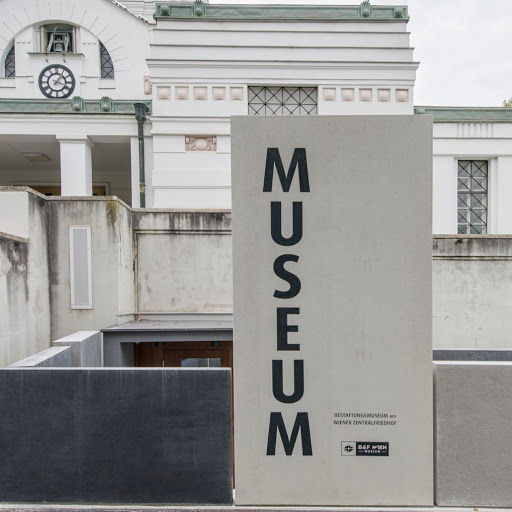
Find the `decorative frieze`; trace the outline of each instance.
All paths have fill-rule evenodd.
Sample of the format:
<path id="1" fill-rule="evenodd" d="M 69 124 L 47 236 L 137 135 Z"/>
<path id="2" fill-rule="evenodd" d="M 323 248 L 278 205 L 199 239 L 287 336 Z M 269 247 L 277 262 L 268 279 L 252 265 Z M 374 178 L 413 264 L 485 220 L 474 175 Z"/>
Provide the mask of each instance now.
<path id="1" fill-rule="evenodd" d="M 224 87 L 212 87 L 212 96 L 214 100 L 225 100 L 226 98 L 226 88 Z"/>
<path id="2" fill-rule="evenodd" d="M 144 94 L 149 95 L 153 94 L 152 93 L 152 85 L 151 81 L 150 76 L 144 76 Z"/>
<path id="3" fill-rule="evenodd" d="M 85 102 L 83 98 L 79 96 L 75 96 L 70 99 L 71 104 L 71 107 L 72 111 L 76 112 L 80 112 L 85 110 Z"/>
<path id="4" fill-rule="evenodd" d="M 378 5 L 372 6 L 369 0 L 365 0 L 359 5 L 317 5 L 313 2 L 309 5 L 236 5 L 210 4 L 203 0 L 196 0 L 192 2 L 176 2 L 156 3 L 154 18 L 157 20 L 161 18 L 182 19 L 196 19 L 216 21 L 221 20 L 296 20 L 305 21 L 309 20 L 320 21 L 347 20 L 384 21 L 409 21 L 408 10 L 407 6 Z"/>
<path id="5" fill-rule="evenodd" d="M 197 87 L 193 87 L 193 96 L 194 100 L 207 100 L 208 95 L 207 94 L 207 87 L 203 86 L 195 86 Z"/>
<path id="6" fill-rule="evenodd" d="M 396 89 L 396 101 L 399 102 L 408 102 L 409 100 L 409 90 L 407 89 Z"/>
<path id="7" fill-rule="evenodd" d="M 100 100 L 100 110 L 103 112 L 111 112 L 113 108 L 113 103 L 111 98 L 106 96 L 103 96 Z"/>
<path id="8" fill-rule="evenodd" d="M 373 98 L 372 97 L 372 89 L 366 88 L 362 88 L 360 89 L 359 90 L 359 100 L 362 102 L 371 102 Z"/>
<path id="9" fill-rule="evenodd" d="M 157 98 L 161 100 L 168 100 L 170 99 L 171 89 L 169 86 L 158 86 L 157 89 Z"/>
<path id="10" fill-rule="evenodd" d="M 326 101 L 335 101 L 336 99 L 336 88 L 324 88 L 323 91 L 323 100 Z"/>
<path id="11" fill-rule="evenodd" d="M 342 101 L 354 101 L 354 88 L 342 88 L 341 91 L 341 97 Z"/>
<path id="12" fill-rule="evenodd" d="M 232 87 L 230 88 L 231 100 L 235 101 L 239 101 L 244 99 L 244 88 L 242 87 Z"/>
<path id="13" fill-rule="evenodd" d="M 391 90 L 389 89 L 378 89 L 377 92 L 377 98 L 379 102 L 390 102 L 391 98 Z"/>
<path id="14" fill-rule="evenodd" d="M 187 86 L 177 86 L 175 89 L 175 96 L 176 100 L 188 100 L 189 98 L 189 87 Z"/>
<path id="15" fill-rule="evenodd" d="M 217 151 L 217 136 L 203 136 L 189 135 L 185 137 L 185 150 L 188 152 L 213 152 Z"/>

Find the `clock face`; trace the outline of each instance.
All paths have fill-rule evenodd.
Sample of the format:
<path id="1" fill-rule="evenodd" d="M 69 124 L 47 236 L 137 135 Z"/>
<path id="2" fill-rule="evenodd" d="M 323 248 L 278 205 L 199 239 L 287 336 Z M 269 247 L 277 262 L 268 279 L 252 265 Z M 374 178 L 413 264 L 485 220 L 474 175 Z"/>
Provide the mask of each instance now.
<path id="1" fill-rule="evenodd" d="M 49 98 L 53 98 L 57 99 L 68 98 L 74 90 L 75 86 L 75 79 L 71 71 L 67 67 L 60 65 L 50 65 L 42 70 L 39 76 L 39 87 L 43 95 Z"/>

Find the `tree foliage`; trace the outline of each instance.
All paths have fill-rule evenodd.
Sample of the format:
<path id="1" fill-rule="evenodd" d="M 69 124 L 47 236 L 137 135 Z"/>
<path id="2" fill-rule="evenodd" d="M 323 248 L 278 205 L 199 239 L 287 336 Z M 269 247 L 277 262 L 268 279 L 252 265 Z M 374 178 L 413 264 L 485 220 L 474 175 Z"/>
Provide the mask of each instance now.
<path id="1" fill-rule="evenodd" d="M 503 100 L 502 105 L 502 107 L 512 107 L 512 97 L 507 100 Z"/>

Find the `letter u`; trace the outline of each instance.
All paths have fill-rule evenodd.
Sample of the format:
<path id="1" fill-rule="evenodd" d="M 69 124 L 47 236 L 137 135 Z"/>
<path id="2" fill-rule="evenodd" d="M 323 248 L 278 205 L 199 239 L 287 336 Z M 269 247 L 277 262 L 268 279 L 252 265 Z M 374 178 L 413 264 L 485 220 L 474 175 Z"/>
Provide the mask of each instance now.
<path id="1" fill-rule="evenodd" d="M 289 238 L 285 238 L 282 234 L 282 202 L 271 202 L 271 234 L 273 241 L 282 246 L 292 246 L 300 242 L 303 232 L 303 207 L 302 202 L 293 202 L 293 229 L 292 234 Z"/>
<path id="2" fill-rule="evenodd" d="M 273 394 L 277 400 L 283 403 L 296 403 L 303 397 L 304 391 L 304 360 L 294 360 L 294 391 L 292 395 L 286 395 L 283 390 L 284 386 L 283 377 L 283 360 L 272 360 L 272 372 Z"/>

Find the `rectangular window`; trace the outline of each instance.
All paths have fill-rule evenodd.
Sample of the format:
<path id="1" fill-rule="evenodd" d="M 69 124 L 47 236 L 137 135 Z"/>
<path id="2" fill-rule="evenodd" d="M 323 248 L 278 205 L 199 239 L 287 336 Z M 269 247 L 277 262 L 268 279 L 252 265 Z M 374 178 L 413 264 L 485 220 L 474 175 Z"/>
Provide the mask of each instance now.
<path id="1" fill-rule="evenodd" d="M 313 115 L 317 114 L 317 87 L 248 87 L 249 115 Z"/>
<path id="2" fill-rule="evenodd" d="M 46 53 L 77 53 L 76 36 L 76 27 L 65 24 L 49 24 L 39 27 L 36 32 L 37 33 L 36 44 L 36 51 Z"/>
<path id="3" fill-rule="evenodd" d="M 71 306 L 72 309 L 92 309 L 92 283 L 91 260 L 91 230 L 90 226 L 74 226 L 70 228 L 70 272 Z"/>
<path id="4" fill-rule="evenodd" d="M 482 160 L 458 160 L 458 234 L 487 234 L 488 194 L 488 161 Z"/>

